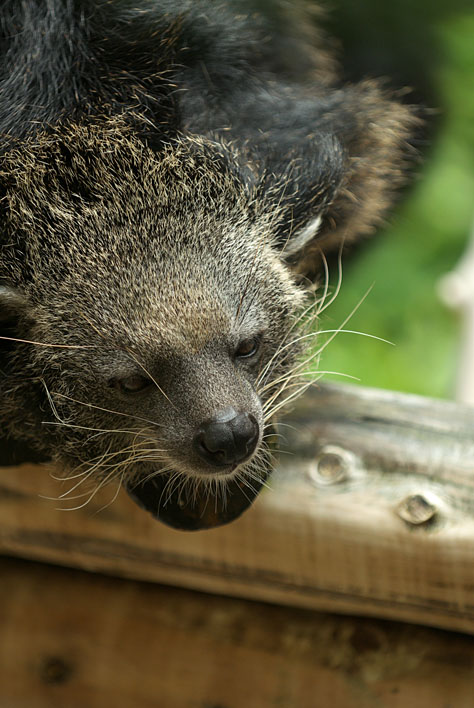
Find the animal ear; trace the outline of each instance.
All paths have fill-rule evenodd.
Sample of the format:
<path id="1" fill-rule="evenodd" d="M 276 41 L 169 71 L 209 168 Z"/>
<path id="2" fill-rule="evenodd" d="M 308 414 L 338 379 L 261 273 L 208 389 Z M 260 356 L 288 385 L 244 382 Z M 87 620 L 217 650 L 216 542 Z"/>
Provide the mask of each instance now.
<path id="1" fill-rule="evenodd" d="M 323 212 L 311 217 L 306 224 L 295 230 L 288 242 L 284 250 L 284 254 L 285 258 L 296 256 L 302 252 L 308 244 L 314 242 L 321 227 L 323 218 Z"/>
<path id="2" fill-rule="evenodd" d="M 404 180 L 408 158 L 413 159 L 413 151 L 408 141 L 414 127 L 419 121 L 410 107 L 404 105 L 389 96 L 372 81 L 335 91 L 326 98 L 322 111 L 320 102 L 315 101 L 312 107 L 305 104 L 307 131 L 311 126 L 311 119 L 317 124 L 319 132 L 306 133 L 303 140 L 299 134 L 297 147 L 287 152 L 287 167 L 277 195 L 281 214 L 276 241 L 282 249 L 282 257 L 289 261 L 301 274 L 314 275 L 320 265 L 321 254 L 336 250 L 340 247 L 374 231 L 383 218 L 394 197 L 396 189 Z"/>

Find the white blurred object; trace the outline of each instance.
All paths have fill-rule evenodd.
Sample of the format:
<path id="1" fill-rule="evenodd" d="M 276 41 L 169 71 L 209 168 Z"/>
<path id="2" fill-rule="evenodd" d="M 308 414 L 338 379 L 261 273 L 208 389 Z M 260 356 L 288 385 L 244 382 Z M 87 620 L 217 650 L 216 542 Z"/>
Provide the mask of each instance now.
<path id="1" fill-rule="evenodd" d="M 468 247 L 454 270 L 448 273 L 439 280 L 437 290 L 441 301 L 447 306 L 460 312 L 462 316 L 462 333 L 455 399 L 459 402 L 474 405 L 474 227 L 473 227 Z"/>

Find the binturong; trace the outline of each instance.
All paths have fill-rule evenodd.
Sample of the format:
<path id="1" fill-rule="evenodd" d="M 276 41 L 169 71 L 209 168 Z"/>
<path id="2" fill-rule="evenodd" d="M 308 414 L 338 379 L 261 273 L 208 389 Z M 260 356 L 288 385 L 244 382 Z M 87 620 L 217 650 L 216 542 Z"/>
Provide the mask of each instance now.
<path id="1" fill-rule="evenodd" d="M 185 529 L 209 528 L 233 520 L 251 503 L 272 468 L 267 442 L 273 415 L 300 391 L 301 355 L 309 301 L 303 287 L 309 278 L 317 278 L 324 254 L 371 231 L 381 219 L 405 173 L 414 113 L 373 80 L 340 87 L 334 77 L 334 63 L 306 7 L 275 0 L 269 16 L 257 16 L 250 3 L 191 0 L 4 0 L 0 12 L 0 203 L 1 225 L 0 286 L 0 339 L 1 436 L 20 443 L 65 471 L 72 507 L 86 504 L 101 486 L 123 486 L 138 503 L 166 524 Z"/>

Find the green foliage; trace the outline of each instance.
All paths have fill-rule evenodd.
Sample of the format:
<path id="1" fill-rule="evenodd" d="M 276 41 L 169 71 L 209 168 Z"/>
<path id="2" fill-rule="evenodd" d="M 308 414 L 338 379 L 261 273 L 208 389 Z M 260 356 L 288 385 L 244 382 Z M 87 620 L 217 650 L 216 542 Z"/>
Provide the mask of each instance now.
<path id="1" fill-rule="evenodd" d="M 394 46 L 401 52 L 398 76 L 408 83 L 420 76 L 421 93 L 435 109 L 431 117 L 437 128 L 428 133 L 431 145 L 424 152 L 416 180 L 391 218 L 391 225 L 372 242 L 344 265 L 342 290 L 336 301 L 324 314 L 320 326 L 324 328 L 338 327 L 372 284 L 372 289 L 346 327 L 391 340 L 394 346 L 353 334 L 339 334 L 324 352 L 320 368 L 338 371 L 358 377 L 362 384 L 444 397 L 451 396 L 455 380 L 460 336 L 460 317 L 444 308 L 437 295 L 438 279 L 454 266 L 462 254 L 473 223 L 474 211 L 474 9 L 465 2 L 429 2 L 382 4 L 374 0 L 355 3 L 349 2 L 337 9 L 339 36 L 347 35 L 351 49 L 357 37 L 366 52 L 375 45 L 376 54 L 384 46 L 391 51 L 387 66 L 394 61 Z M 337 274 L 332 272 L 333 284 Z"/>

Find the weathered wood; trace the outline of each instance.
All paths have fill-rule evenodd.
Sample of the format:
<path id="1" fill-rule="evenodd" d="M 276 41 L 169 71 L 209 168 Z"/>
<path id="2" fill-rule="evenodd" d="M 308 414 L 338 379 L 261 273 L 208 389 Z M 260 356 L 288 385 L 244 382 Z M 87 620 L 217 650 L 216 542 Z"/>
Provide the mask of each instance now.
<path id="1" fill-rule="evenodd" d="M 57 497 L 63 488 L 39 466 L 0 469 L 0 551 L 92 570 L 304 607 L 408 620 L 473 633 L 474 627 L 474 410 L 451 403 L 372 390 L 329 386 L 307 396 L 292 416 L 292 428 L 281 428 L 294 455 L 282 455 L 271 481 L 272 490 L 264 490 L 252 509 L 230 526 L 193 534 L 178 532 L 160 525 L 123 495 L 100 513 L 94 513 L 113 498 L 114 488 L 94 498 L 85 509 L 68 513 L 53 510 L 57 504 L 37 498 L 39 494 Z"/>
<path id="2" fill-rule="evenodd" d="M 458 708 L 472 708 L 474 692 L 474 638 L 421 627 L 363 619 L 348 618 L 219 597 L 143 583 L 113 579 L 31 563 L 0 560 L 0 705 L 4 708 L 246 708 Z"/>

